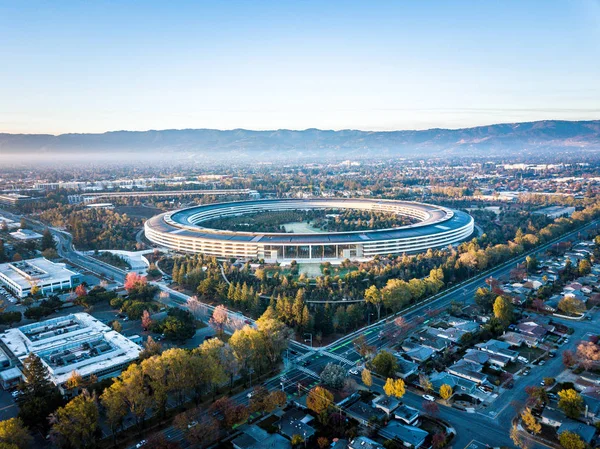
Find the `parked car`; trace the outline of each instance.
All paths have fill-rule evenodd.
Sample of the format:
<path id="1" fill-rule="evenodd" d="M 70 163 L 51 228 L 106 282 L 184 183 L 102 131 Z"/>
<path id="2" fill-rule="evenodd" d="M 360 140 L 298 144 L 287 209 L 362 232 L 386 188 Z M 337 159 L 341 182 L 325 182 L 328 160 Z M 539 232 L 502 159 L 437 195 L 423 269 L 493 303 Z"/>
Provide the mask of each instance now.
<path id="1" fill-rule="evenodd" d="M 141 440 L 138 444 L 137 442 L 136 447 L 138 449 L 144 446 L 145 444 L 146 446 L 147 440 L 143 439 L 145 440 Z"/>
<path id="2" fill-rule="evenodd" d="M 435 398 L 433 396 L 425 394 L 425 395 L 422 396 L 423 398 L 424 399 L 431 402 L 435 402 Z"/>
<path id="3" fill-rule="evenodd" d="M 187 427 L 189 428 L 187 429 L 191 429 L 192 428 L 198 424 L 198 422 L 194 420 L 189 423 Z"/>
<path id="4" fill-rule="evenodd" d="M 359 373 L 358 369 L 354 368 L 353 368 L 349 370 L 349 373 L 352 375 L 358 375 Z"/>

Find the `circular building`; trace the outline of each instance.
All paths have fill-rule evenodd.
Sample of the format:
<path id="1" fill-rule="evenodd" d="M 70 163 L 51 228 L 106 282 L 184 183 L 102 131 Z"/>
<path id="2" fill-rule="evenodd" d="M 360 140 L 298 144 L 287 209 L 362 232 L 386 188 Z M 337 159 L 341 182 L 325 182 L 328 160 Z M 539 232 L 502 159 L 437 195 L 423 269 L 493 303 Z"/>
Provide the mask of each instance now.
<path id="1" fill-rule="evenodd" d="M 181 252 L 200 253 L 221 258 L 264 259 L 268 262 L 297 260 L 318 262 L 325 261 L 370 259 L 377 255 L 415 253 L 446 246 L 465 240 L 474 232 L 474 219 L 467 213 L 438 206 L 415 202 L 373 199 L 276 199 L 209 204 L 174 211 L 158 215 L 145 222 L 145 235 L 150 241 L 164 247 Z M 386 213 L 410 218 L 417 223 L 384 229 L 338 232 L 292 233 L 282 232 L 243 232 L 204 227 L 203 223 L 212 220 L 264 212 L 314 209 L 337 210 L 353 209 Z"/>

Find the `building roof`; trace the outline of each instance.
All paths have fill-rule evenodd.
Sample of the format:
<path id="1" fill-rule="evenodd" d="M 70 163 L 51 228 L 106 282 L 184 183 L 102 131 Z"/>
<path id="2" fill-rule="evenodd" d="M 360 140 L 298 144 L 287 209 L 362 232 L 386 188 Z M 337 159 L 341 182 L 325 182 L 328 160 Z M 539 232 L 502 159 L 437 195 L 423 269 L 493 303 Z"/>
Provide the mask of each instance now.
<path id="1" fill-rule="evenodd" d="M 384 446 L 367 437 L 363 436 L 359 436 L 350 441 L 348 445 L 348 449 L 383 449 Z"/>
<path id="2" fill-rule="evenodd" d="M 385 427 L 380 430 L 381 435 L 391 439 L 398 439 L 415 447 L 422 445 L 428 435 L 428 432 L 419 428 L 401 423 L 397 421 L 390 421 Z"/>
<path id="3" fill-rule="evenodd" d="M 13 355 L 22 360 L 33 352 L 40 358 L 48 370 L 53 382 L 57 385 L 63 384 L 75 369 L 83 377 L 98 373 L 110 373 L 111 368 L 121 366 L 137 359 L 141 350 L 141 347 L 88 314 L 84 313 L 76 313 L 26 325 L 5 331 L 0 338 Z"/>
<path id="4" fill-rule="evenodd" d="M 560 426 L 557 431 L 559 435 L 564 432 L 567 431 L 574 433 L 580 436 L 583 441 L 589 444 L 593 439 L 596 432 L 596 428 L 592 426 L 587 425 L 578 421 L 567 419 Z"/>
<path id="5" fill-rule="evenodd" d="M 278 434 L 270 434 L 261 428 L 255 425 L 251 425 L 246 428 L 241 435 L 234 439 L 231 443 L 236 447 L 242 449 L 291 449 L 291 442 Z"/>
<path id="6" fill-rule="evenodd" d="M 74 276 L 79 274 L 71 270 L 67 269 L 65 264 L 52 262 L 42 257 L 15 262 L 0 264 L 0 273 L 14 283 L 23 289 L 27 289 L 36 284 L 45 284 L 69 280 Z"/>
<path id="7" fill-rule="evenodd" d="M 405 405 L 407 404 L 401 404 L 394 412 L 394 418 L 402 420 L 409 424 L 415 421 L 419 416 L 419 411 L 415 408 Z"/>
<path id="8" fill-rule="evenodd" d="M 306 439 L 308 439 L 315 434 L 315 429 L 311 426 L 305 423 L 303 419 L 296 413 L 292 411 L 288 411 L 282 416 L 278 424 L 281 434 L 291 439 L 295 435 L 299 435 Z M 307 416 L 303 412 L 302 415 Z"/>

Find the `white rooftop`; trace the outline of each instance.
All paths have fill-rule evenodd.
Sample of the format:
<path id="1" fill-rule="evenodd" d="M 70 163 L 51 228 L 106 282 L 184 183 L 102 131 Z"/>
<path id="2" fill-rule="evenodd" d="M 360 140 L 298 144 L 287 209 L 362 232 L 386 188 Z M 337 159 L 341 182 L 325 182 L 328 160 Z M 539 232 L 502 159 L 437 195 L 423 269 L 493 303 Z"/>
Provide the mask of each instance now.
<path id="1" fill-rule="evenodd" d="M 15 262 L 0 264 L 0 273 L 22 288 L 29 288 L 32 284 L 41 281 L 45 284 L 51 281 L 57 281 L 68 280 L 77 273 L 66 268 L 65 264 L 52 262 L 42 257 Z"/>

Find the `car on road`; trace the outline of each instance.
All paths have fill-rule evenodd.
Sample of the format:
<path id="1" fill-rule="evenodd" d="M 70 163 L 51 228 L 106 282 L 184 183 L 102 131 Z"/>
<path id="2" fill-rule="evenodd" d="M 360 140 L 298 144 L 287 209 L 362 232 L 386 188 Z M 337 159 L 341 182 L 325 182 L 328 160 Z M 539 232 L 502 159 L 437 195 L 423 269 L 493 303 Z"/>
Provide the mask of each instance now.
<path id="1" fill-rule="evenodd" d="M 435 398 L 433 396 L 425 394 L 425 395 L 421 396 L 424 397 L 422 398 L 430 402 L 435 402 Z"/>
<path id="2" fill-rule="evenodd" d="M 529 375 L 530 371 L 529 367 L 528 369 L 527 367 L 522 373 L 523 376 L 525 376 Z"/>
<path id="3" fill-rule="evenodd" d="M 16 390 L 11 393 L 12 397 L 16 399 L 17 398 L 22 394 L 21 391 L 17 390 Z"/>
<path id="4" fill-rule="evenodd" d="M 357 368 L 353 368 L 349 370 L 349 373 L 352 375 L 358 375 L 359 373 L 358 369 Z"/>
<path id="5" fill-rule="evenodd" d="M 191 421 L 187 426 L 189 430 L 190 429 L 194 427 L 198 424 L 198 422 L 194 420 L 195 421 Z"/>
<path id="6" fill-rule="evenodd" d="M 254 391 L 252 391 L 248 393 L 247 396 L 248 399 L 252 398 L 254 394 Z"/>
<path id="7" fill-rule="evenodd" d="M 136 449 L 138 449 L 146 445 L 147 441 L 147 440 L 143 439 L 145 440 L 142 440 L 138 443 L 136 445 Z"/>

